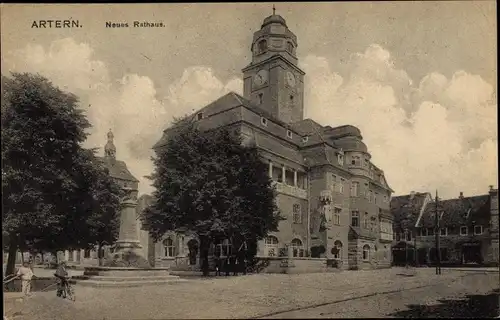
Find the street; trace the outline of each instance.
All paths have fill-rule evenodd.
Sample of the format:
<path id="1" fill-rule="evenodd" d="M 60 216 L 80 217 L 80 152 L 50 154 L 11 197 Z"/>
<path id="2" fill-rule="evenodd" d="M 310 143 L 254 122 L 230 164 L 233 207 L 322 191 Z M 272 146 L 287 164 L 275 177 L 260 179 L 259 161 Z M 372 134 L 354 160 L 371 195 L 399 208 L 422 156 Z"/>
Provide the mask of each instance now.
<path id="1" fill-rule="evenodd" d="M 287 275 L 281 274 L 265 274 L 190 280 L 189 282 L 171 285 L 115 289 L 96 289 L 76 286 L 77 302 L 72 302 L 56 298 L 54 292 L 37 293 L 15 311 L 22 311 L 13 319 L 135 319 L 196 318 L 309 318 L 386 317 L 432 317 L 441 316 L 458 317 L 472 314 L 488 316 L 496 315 L 498 308 L 498 293 L 494 296 L 486 296 L 498 287 L 498 272 L 490 271 L 443 269 L 443 274 L 437 277 L 432 268 L 415 270 L 414 275 L 403 267 L 370 271 L 345 271 L 340 273 Z M 473 302 L 461 302 L 457 300 L 473 294 Z M 441 302 L 450 298 L 455 302 Z"/>

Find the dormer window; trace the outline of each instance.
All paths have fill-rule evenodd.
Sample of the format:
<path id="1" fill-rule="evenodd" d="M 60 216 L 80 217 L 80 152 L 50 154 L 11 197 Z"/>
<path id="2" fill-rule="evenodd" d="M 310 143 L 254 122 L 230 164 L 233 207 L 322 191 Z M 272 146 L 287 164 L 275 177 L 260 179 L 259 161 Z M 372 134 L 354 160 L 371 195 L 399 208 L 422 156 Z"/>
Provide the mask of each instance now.
<path id="1" fill-rule="evenodd" d="M 475 226 L 474 227 L 474 235 L 481 235 L 483 233 L 483 229 L 481 225 L 477 225 Z"/>
<path id="2" fill-rule="evenodd" d="M 287 42 L 287 50 L 289 53 L 293 53 L 293 44 L 291 42 Z"/>
<path id="3" fill-rule="evenodd" d="M 262 40 L 258 42 L 258 53 L 262 53 L 266 51 L 267 49 L 267 42 L 266 40 Z"/>
<path id="4" fill-rule="evenodd" d="M 267 119 L 263 117 L 261 117 L 261 123 L 263 126 L 267 126 Z"/>
<path id="5" fill-rule="evenodd" d="M 308 136 L 304 136 L 303 138 L 302 136 L 302 142 L 304 143 L 308 142 Z"/>
<path id="6" fill-rule="evenodd" d="M 293 135 L 292 136 L 292 131 L 288 130 L 287 131 L 287 137 L 291 139 L 292 139 Z"/>
<path id="7" fill-rule="evenodd" d="M 199 120 L 203 119 L 203 113 L 201 112 L 200 111 L 197 115 L 197 120 Z"/>

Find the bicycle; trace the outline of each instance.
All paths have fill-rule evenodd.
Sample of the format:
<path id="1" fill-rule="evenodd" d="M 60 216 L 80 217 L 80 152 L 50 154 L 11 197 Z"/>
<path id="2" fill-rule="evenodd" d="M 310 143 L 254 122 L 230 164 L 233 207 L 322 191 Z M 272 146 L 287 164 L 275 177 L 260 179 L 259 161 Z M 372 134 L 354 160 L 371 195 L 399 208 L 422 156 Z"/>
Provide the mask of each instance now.
<path id="1" fill-rule="evenodd" d="M 74 289 L 74 288 L 70 283 L 68 278 L 67 281 L 65 283 L 64 292 L 67 298 L 72 301 L 76 301 L 76 297 Z"/>

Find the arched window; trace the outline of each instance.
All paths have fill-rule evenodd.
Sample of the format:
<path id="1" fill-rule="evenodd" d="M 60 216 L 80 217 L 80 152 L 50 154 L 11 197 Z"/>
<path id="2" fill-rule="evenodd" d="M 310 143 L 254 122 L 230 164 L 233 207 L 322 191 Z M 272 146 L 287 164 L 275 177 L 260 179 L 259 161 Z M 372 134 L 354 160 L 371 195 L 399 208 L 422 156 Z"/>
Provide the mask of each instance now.
<path id="1" fill-rule="evenodd" d="M 265 240 L 265 252 L 266 256 L 268 256 L 272 257 L 277 256 L 278 248 L 278 239 L 274 236 L 268 236 Z"/>
<path id="2" fill-rule="evenodd" d="M 258 53 L 262 53 L 266 51 L 267 49 L 267 41 L 265 40 L 260 40 L 262 41 L 258 42 Z"/>
<path id="3" fill-rule="evenodd" d="M 302 219 L 301 210 L 300 204 L 294 204 L 293 207 L 293 223 L 299 224 L 302 223 Z"/>
<path id="4" fill-rule="evenodd" d="M 334 259 L 342 260 L 342 245 L 341 241 L 338 240 L 334 242 L 334 246 L 331 251 Z"/>
<path id="5" fill-rule="evenodd" d="M 170 238 L 168 238 L 163 241 L 164 251 L 164 256 L 167 257 L 174 257 L 175 249 L 174 243 L 172 239 Z"/>
<path id="6" fill-rule="evenodd" d="M 363 248 L 363 259 L 364 261 L 368 261 L 370 258 L 370 246 L 368 245 L 364 245 Z"/>
<path id="7" fill-rule="evenodd" d="M 291 243 L 291 250 L 292 248 L 293 257 L 303 257 L 304 255 L 303 245 L 301 240 L 299 239 L 293 239 Z"/>
<path id="8" fill-rule="evenodd" d="M 291 53 L 293 53 L 293 44 L 291 42 L 287 42 L 287 51 Z"/>

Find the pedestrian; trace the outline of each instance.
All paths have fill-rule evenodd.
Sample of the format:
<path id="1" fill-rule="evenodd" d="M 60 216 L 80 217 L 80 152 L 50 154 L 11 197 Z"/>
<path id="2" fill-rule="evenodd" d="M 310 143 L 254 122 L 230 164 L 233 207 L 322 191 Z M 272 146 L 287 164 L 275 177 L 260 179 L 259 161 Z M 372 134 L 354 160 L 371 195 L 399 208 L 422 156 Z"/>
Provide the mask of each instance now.
<path id="1" fill-rule="evenodd" d="M 225 276 L 229 276 L 230 274 L 230 257 L 228 256 L 226 256 L 224 260 L 224 266 L 225 272 Z"/>
<path id="2" fill-rule="evenodd" d="M 233 272 L 233 276 L 237 276 L 238 274 L 238 263 L 237 258 L 235 254 L 232 254 L 230 260 L 231 258 L 230 262 L 231 268 Z"/>
<path id="3" fill-rule="evenodd" d="M 25 296 L 31 296 L 31 282 L 32 278 L 34 275 L 33 271 L 30 267 L 29 263 L 25 262 L 18 270 L 17 272 L 17 276 L 21 278 L 22 287 L 22 291 Z"/>
<path id="4" fill-rule="evenodd" d="M 54 275 L 57 279 L 57 296 L 60 297 L 66 298 L 66 287 L 68 279 L 68 273 L 66 269 L 66 265 L 65 261 L 62 261 L 59 265 Z"/>

